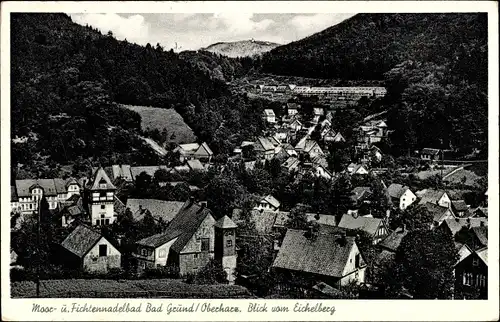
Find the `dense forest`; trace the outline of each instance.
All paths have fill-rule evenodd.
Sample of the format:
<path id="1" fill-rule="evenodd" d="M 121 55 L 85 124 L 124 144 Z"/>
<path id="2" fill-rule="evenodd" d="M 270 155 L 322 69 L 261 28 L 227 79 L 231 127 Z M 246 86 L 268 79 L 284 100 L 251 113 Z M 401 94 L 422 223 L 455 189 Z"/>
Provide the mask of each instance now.
<path id="1" fill-rule="evenodd" d="M 142 46 L 115 39 L 110 31 L 106 36 L 93 27 L 76 25 L 66 14 L 12 14 L 11 29 L 12 46 L 11 51 L 11 110 L 12 138 L 29 138 L 24 142 L 12 144 L 12 165 L 20 164 L 35 176 L 48 175 L 61 164 L 73 164 L 79 167 L 88 167 L 90 163 L 108 164 L 112 162 L 148 164 L 158 162 L 157 158 L 139 137 L 141 116 L 116 104 L 147 105 L 178 110 L 199 137 L 207 141 L 214 136 L 216 128 L 223 140 L 225 127 L 219 127 L 221 120 L 228 119 L 228 124 L 242 118 L 257 125 L 248 124 L 252 130 L 261 128 L 260 116 L 249 113 L 247 103 L 241 109 L 237 102 L 243 102 L 243 98 L 233 97 L 225 81 L 242 73 L 242 60 L 235 60 L 208 53 L 178 55 L 172 51 L 165 51 L 159 44 Z M 231 112 L 227 110 L 227 104 L 232 104 Z M 227 131 L 234 133 L 234 124 Z"/>
<path id="2" fill-rule="evenodd" d="M 370 80 L 377 79 L 385 81 L 389 94 L 385 104 L 389 112 L 389 127 L 393 129 L 392 142 L 395 154 L 425 147 L 456 148 L 469 153 L 474 147 L 487 152 L 487 14 L 358 14 L 350 19 L 304 39 L 274 49 L 263 56 L 261 70 L 268 73 L 321 78 Z"/>

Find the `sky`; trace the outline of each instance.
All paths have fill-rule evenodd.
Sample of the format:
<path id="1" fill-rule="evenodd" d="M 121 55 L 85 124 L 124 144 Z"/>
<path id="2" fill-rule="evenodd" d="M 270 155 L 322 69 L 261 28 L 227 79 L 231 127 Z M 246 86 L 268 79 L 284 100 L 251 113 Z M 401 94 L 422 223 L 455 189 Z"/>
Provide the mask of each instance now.
<path id="1" fill-rule="evenodd" d="M 288 14 L 284 13 L 274 14 L 230 12 L 221 13 L 170 13 L 154 14 L 86 13 L 70 14 L 74 22 L 83 25 L 90 25 L 105 33 L 112 31 L 115 37 L 120 40 L 126 39 L 141 45 L 149 43 L 154 46 L 158 43 L 168 50 L 173 47 L 175 51 L 190 50 L 196 50 L 214 43 L 252 39 L 275 42 L 281 44 L 285 44 L 303 38 L 332 26 L 354 15 L 353 13 Z"/>

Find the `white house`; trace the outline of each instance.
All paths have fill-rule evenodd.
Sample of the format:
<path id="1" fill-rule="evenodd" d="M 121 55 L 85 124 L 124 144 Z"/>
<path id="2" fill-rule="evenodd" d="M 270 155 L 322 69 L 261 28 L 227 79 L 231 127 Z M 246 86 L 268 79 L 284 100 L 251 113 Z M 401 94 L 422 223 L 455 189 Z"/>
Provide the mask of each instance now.
<path id="1" fill-rule="evenodd" d="M 354 174 L 365 175 L 369 173 L 369 172 L 365 165 L 361 164 L 356 164 L 352 163 L 348 165 L 347 170 L 349 174 Z"/>
<path id="2" fill-rule="evenodd" d="M 274 211 L 278 211 L 280 206 L 280 202 L 275 198 L 271 195 L 267 195 L 259 201 L 258 205 L 254 207 L 254 209 L 259 210 Z"/>
<path id="3" fill-rule="evenodd" d="M 399 207 L 399 209 L 403 210 L 405 209 L 416 201 L 417 197 L 410 189 L 408 186 L 404 186 L 400 184 L 391 184 L 387 189 L 388 194 L 393 202 L 394 205 Z"/>
<path id="4" fill-rule="evenodd" d="M 276 116 L 273 110 L 271 109 L 265 109 L 263 113 L 263 116 L 266 122 L 273 124 L 276 123 Z"/>

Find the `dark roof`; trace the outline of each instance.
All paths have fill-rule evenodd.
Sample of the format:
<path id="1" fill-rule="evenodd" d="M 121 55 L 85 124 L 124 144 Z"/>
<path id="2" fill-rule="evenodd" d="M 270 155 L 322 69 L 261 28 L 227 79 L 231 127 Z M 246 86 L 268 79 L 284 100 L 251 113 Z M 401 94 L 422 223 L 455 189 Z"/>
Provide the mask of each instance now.
<path id="1" fill-rule="evenodd" d="M 42 188 L 44 195 L 49 196 L 53 196 L 57 195 L 55 184 L 53 179 L 26 179 L 22 180 L 16 180 L 16 188 L 18 197 L 31 197 L 31 189 L 38 186 Z"/>
<path id="2" fill-rule="evenodd" d="M 472 232 L 476 235 L 478 239 L 481 243 L 484 246 L 488 246 L 488 227 L 486 226 L 477 226 L 479 227 L 474 227 L 472 228 Z"/>
<path id="3" fill-rule="evenodd" d="M 81 258 L 85 256 L 92 248 L 102 237 L 102 235 L 87 225 L 81 224 L 74 229 L 63 241 L 60 245 L 77 256 Z"/>
<path id="4" fill-rule="evenodd" d="M 437 222 L 439 222 L 446 216 L 449 211 L 448 207 L 443 207 L 439 205 L 430 202 L 426 202 L 424 205 L 427 209 L 433 216 L 433 220 Z"/>
<path id="5" fill-rule="evenodd" d="M 425 204 L 429 202 L 432 203 L 436 204 L 439 200 L 446 192 L 442 190 L 429 189 L 425 189 L 417 192 L 417 196 L 421 198 L 421 199 L 418 204 Z"/>
<path id="6" fill-rule="evenodd" d="M 149 210 L 152 216 L 156 219 L 162 218 L 166 222 L 170 222 L 179 212 L 183 206 L 185 202 L 173 201 L 168 201 L 153 199 L 135 199 L 129 198 L 127 201 L 126 207 L 130 209 L 133 215 L 134 220 L 138 221 L 143 219 L 145 215 L 145 210 Z M 140 211 L 140 207 L 142 207 L 143 211 Z"/>
<path id="7" fill-rule="evenodd" d="M 395 198 L 399 199 L 409 188 L 408 186 L 404 186 L 400 184 L 391 184 L 387 189 L 388 193 L 391 198 Z"/>
<path id="8" fill-rule="evenodd" d="M 395 230 L 388 236 L 382 241 L 379 244 L 379 246 L 395 252 L 399 246 L 403 238 L 408 232 L 408 229 L 398 228 Z"/>
<path id="9" fill-rule="evenodd" d="M 306 238 L 307 233 L 302 230 L 288 229 L 285 236 L 280 249 L 274 262 L 273 267 L 322 275 L 326 276 L 341 277 L 351 251 L 355 243 L 354 237 L 348 236 L 341 237 L 341 234 L 324 233 L 322 224 L 316 239 Z"/>
<path id="10" fill-rule="evenodd" d="M 200 225 L 207 216 L 212 216 L 211 211 L 206 207 L 190 201 L 187 201 L 172 221 L 165 232 L 145 238 L 137 242 L 139 244 L 154 247 L 158 247 L 175 238 L 178 239 L 171 245 L 171 250 L 180 253 L 184 247 L 198 229 Z"/>
<path id="11" fill-rule="evenodd" d="M 350 230 L 360 229 L 366 232 L 371 236 L 375 234 L 378 228 L 382 223 L 382 219 L 378 218 L 369 217 L 355 216 L 348 214 L 344 214 L 342 217 L 340 222 L 338 226 L 341 228 L 352 229 Z"/>
<path id="12" fill-rule="evenodd" d="M 437 155 L 441 150 L 439 149 L 429 148 L 426 148 L 422 149 L 422 154 L 428 154 Z"/>
<path id="13" fill-rule="evenodd" d="M 452 234 L 453 235 L 457 234 L 462 228 L 467 226 L 470 225 L 470 227 L 479 227 L 484 224 L 486 227 L 488 222 L 486 218 L 456 218 L 452 219 L 448 219 L 444 220 L 443 225 L 446 225 L 450 230 Z"/>
<path id="14" fill-rule="evenodd" d="M 360 187 L 356 187 L 350 192 L 352 193 L 351 198 L 352 200 L 356 202 L 361 199 L 364 198 L 365 198 L 371 194 L 371 187 L 359 186 Z"/>
<path id="15" fill-rule="evenodd" d="M 453 200 L 452 202 L 452 206 L 454 210 L 461 212 L 463 211 L 467 211 L 469 209 L 467 205 L 464 200 Z"/>

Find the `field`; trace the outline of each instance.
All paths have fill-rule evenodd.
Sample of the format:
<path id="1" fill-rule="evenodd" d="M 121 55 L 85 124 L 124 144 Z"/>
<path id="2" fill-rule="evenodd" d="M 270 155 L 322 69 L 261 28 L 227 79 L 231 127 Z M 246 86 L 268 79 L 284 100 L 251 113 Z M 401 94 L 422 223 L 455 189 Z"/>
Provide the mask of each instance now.
<path id="1" fill-rule="evenodd" d="M 171 141 L 178 143 L 186 143 L 193 142 L 197 139 L 191 128 L 186 124 L 181 116 L 173 109 L 166 109 L 143 106 L 121 105 L 138 113 L 142 117 L 141 126 L 143 130 L 159 129 L 157 130 L 161 131 L 166 128 L 168 132 L 169 137 L 175 132 L 175 139 Z"/>
<path id="2" fill-rule="evenodd" d="M 67 280 L 49 280 L 41 281 L 40 290 L 40 296 L 47 298 L 69 298 L 73 297 L 78 298 L 152 298 L 156 297 L 171 298 L 248 298 L 252 297 L 246 288 L 236 285 L 227 285 L 223 284 L 213 285 L 201 285 L 187 284 L 180 280 L 170 279 L 128 280 L 81 279 L 69 279 Z M 32 298 L 36 297 L 36 284 L 31 281 L 11 282 L 11 298 Z"/>

